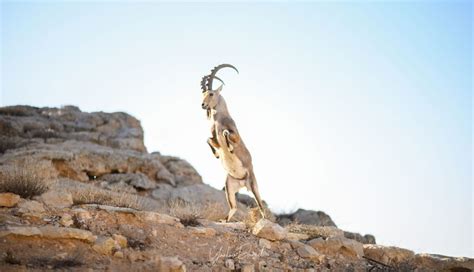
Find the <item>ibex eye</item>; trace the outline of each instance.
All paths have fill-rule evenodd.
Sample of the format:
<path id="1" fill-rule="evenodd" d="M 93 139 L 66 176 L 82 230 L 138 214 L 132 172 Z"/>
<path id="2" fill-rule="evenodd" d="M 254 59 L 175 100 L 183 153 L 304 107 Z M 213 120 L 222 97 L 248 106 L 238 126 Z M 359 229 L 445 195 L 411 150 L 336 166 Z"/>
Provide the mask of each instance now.
<path id="1" fill-rule="evenodd" d="M 212 96 L 215 94 L 211 93 L 208 95 Z"/>

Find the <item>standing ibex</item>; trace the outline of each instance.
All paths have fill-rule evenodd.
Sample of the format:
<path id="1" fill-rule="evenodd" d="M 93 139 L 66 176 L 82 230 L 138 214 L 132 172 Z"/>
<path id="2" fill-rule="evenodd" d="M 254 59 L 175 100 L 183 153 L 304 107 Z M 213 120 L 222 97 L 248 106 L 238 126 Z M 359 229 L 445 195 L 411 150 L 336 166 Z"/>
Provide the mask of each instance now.
<path id="1" fill-rule="evenodd" d="M 212 124 L 211 132 L 213 137 L 208 139 L 208 143 L 216 157 L 220 159 L 224 168 L 228 174 L 226 179 L 225 190 L 227 199 L 230 209 L 227 219 L 228 222 L 237 210 L 236 194 L 240 188 L 245 187 L 252 192 L 255 198 L 261 214 L 264 218 L 264 207 L 259 192 L 253 168 L 251 155 L 240 136 L 235 123 L 228 111 L 225 100 L 220 94 L 224 84 L 221 80 L 216 77 L 216 73 L 221 69 L 227 67 L 232 68 L 238 72 L 236 68 L 229 64 L 221 64 L 212 69 L 210 74 L 203 77 L 201 84 L 203 95 L 202 109 L 207 110 L 208 117 Z M 215 90 L 212 89 L 213 79 L 217 79 L 223 83 L 222 85 Z"/>

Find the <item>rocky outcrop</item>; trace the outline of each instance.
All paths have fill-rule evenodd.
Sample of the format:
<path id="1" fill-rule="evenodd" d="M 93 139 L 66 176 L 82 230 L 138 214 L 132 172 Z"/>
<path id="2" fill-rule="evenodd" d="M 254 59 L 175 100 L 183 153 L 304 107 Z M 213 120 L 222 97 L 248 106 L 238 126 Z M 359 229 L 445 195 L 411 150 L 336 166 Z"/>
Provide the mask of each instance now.
<path id="1" fill-rule="evenodd" d="M 48 270 L 75 271 L 187 271 L 336 271 L 468 271 L 473 268 L 473 259 L 414 253 L 405 249 L 376 245 L 374 236 L 340 230 L 328 215 L 320 211 L 299 210 L 294 213 L 275 217 L 267 211 L 266 219 L 261 218 L 253 198 L 238 194 L 238 211 L 233 218 L 239 222 L 220 222 L 228 213 L 227 201 L 224 192 L 202 183 L 201 177 L 189 163 L 176 157 L 165 156 L 157 152 L 148 153 L 143 143 L 143 131 L 138 120 L 125 113 L 86 113 L 73 106 L 58 108 L 37 108 L 25 106 L 0 107 L 0 271 Z"/>
<path id="2" fill-rule="evenodd" d="M 176 157 L 162 156 L 158 153 L 147 154 L 143 139 L 143 131 L 138 120 L 125 113 L 105 113 L 101 112 L 87 113 L 80 111 L 77 107 L 69 106 L 61 108 L 37 108 L 25 106 L 0 107 L 0 151 L 4 154 L 0 158 L 0 165 L 23 165 L 28 161 L 33 161 L 38 164 L 45 162 L 51 167 L 44 169 L 57 177 L 63 177 L 83 182 L 102 180 L 112 185 L 121 182 L 133 189 L 144 190 L 153 190 L 156 183 L 165 183 L 175 186 L 183 186 L 202 182 L 201 177 L 190 164 Z"/>
<path id="3" fill-rule="evenodd" d="M 49 143 L 56 144 L 63 141 L 72 140 L 83 142 L 88 142 L 113 148 L 134 150 L 140 152 L 147 152 L 143 142 L 143 130 L 138 120 L 130 115 L 121 112 L 113 113 L 96 112 L 92 113 L 83 112 L 78 108 L 74 106 L 67 106 L 60 108 L 39 108 L 27 106 L 12 106 L 0 108 L 0 130 L 2 134 L 0 141 L 2 144 L 0 151 L 2 153 L 9 149 L 37 143 Z"/>

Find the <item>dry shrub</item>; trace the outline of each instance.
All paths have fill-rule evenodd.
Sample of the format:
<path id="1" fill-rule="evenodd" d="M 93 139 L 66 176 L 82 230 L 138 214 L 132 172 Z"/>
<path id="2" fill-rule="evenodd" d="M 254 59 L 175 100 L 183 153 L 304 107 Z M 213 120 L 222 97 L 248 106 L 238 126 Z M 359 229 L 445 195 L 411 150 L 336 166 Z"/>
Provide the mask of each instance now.
<path id="1" fill-rule="evenodd" d="M 181 200 L 177 199 L 168 202 L 169 214 L 180 219 L 181 223 L 186 226 L 195 226 L 199 225 L 198 219 L 216 220 L 220 219 L 220 215 L 219 210 L 223 208 L 216 203 L 209 203 L 205 204 L 199 203 L 191 203 Z"/>
<path id="2" fill-rule="evenodd" d="M 106 205 L 110 206 L 132 208 L 138 210 L 142 210 L 153 211 L 159 208 L 157 202 L 149 198 L 133 194 L 113 192 L 113 191 L 102 189 L 90 184 L 86 184 L 70 180 L 61 180 L 60 183 L 59 189 L 63 189 L 71 194 L 73 199 L 73 203 L 77 205 L 80 204 L 93 204 Z"/>
<path id="3" fill-rule="evenodd" d="M 262 257 L 262 255 L 264 248 L 258 252 L 251 243 L 242 241 L 242 244 L 235 246 L 230 246 L 225 249 L 221 246 L 220 248 L 215 250 L 212 247 L 209 251 L 208 256 L 208 261 L 211 266 L 214 266 L 222 260 L 223 262 L 227 259 L 231 259 L 239 263 L 245 262 L 245 260 L 254 260 Z"/>
<path id="4" fill-rule="evenodd" d="M 14 149 L 20 147 L 20 143 L 14 138 L 7 137 L 3 136 L 0 136 L 0 154 L 4 153 L 8 150 L 10 149 Z"/>
<path id="5" fill-rule="evenodd" d="M 40 195 L 47 191 L 54 182 L 55 180 L 54 169 L 49 161 L 35 161 L 31 159 L 27 159 L 22 162 L 22 167 L 17 164 L 13 165 L 7 165 L 0 168 L 0 192 L 10 192 L 19 195 L 24 198 L 30 198 L 34 196 Z"/>

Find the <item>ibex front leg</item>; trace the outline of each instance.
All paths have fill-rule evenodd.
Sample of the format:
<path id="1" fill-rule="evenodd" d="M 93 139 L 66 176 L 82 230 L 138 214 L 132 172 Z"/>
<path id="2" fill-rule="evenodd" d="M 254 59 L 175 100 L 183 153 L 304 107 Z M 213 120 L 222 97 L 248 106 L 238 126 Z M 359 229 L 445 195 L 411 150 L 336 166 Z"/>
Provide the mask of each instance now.
<path id="1" fill-rule="evenodd" d="M 232 144 L 230 143 L 238 143 L 240 140 L 240 138 L 238 134 L 231 131 L 227 129 L 226 129 L 224 130 L 223 131 L 223 135 L 225 139 L 227 147 L 231 154 L 232 153 L 233 153 L 234 148 Z"/>
<path id="2" fill-rule="evenodd" d="M 213 153 L 216 158 L 219 158 L 219 154 L 217 152 L 218 147 L 219 149 L 219 144 L 216 142 L 214 138 L 208 138 L 207 142 L 211 149 Z"/>

